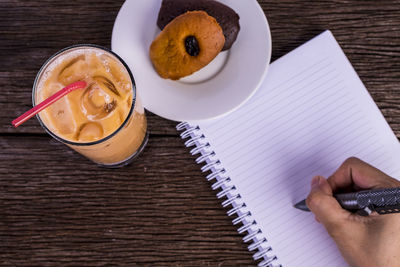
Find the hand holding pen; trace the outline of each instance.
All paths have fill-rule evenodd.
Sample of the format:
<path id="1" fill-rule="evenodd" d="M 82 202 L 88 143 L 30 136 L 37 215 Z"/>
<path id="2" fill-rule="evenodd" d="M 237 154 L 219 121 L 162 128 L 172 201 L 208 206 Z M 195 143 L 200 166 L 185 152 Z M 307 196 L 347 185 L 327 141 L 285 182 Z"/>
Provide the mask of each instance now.
<path id="1" fill-rule="evenodd" d="M 307 206 L 315 215 L 317 221 L 323 224 L 328 232 L 336 243 L 343 256 L 351 267 L 386 266 L 384 267 L 400 266 L 400 257 L 398 256 L 400 252 L 400 213 L 387 214 L 382 216 L 375 212 L 371 213 L 370 216 L 362 216 L 351 212 L 342 208 L 337 200 L 333 195 L 333 192 L 344 191 L 360 191 L 370 189 L 391 188 L 400 187 L 400 182 L 366 163 L 356 158 L 350 158 L 344 162 L 336 172 L 326 180 L 324 177 L 318 176 L 313 178 L 310 193 L 306 200 Z"/>
<path id="2" fill-rule="evenodd" d="M 400 213 L 400 187 L 393 187 L 395 188 L 374 189 L 358 191 L 358 192 L 345 193 L 335 194 L 333 195 L 343 209 L 344 209 L 362 216 L 368 216 L 375 212 L 381 215 L 389 214 L 394 213 Z M 294 207 L 304 211 L 310 211 L 306 204 L 306 200 L 304 200 L 294 205 Z"/>

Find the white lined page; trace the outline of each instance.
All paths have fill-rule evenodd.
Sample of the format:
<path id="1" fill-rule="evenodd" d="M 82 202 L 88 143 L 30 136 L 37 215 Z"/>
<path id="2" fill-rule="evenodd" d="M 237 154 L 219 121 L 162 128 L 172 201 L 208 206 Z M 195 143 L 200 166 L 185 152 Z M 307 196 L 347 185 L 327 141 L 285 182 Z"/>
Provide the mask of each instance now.
<path id="1" fill-rule="evenodd" d="M 313 215 L 293 209 L 293 205 L 308 195 L 310 179 L 317 174 L 328 176 L 348 157 L 357 156 L 395 177 L 400 177 L 400 170 L 396 166 L 400 159 L 400 146 L 398 141 L 342 51 L 331 33 L 327 31 L 273 63 L 263 85 L 252 99 L 237 111 L 219 120 L 199 123 L 201 132 L 205 135 L 213 150 L 257 222 L 278 260 L 284 266 L 346 266 L 335 245 L 321 225 L 315 222 Z"/>

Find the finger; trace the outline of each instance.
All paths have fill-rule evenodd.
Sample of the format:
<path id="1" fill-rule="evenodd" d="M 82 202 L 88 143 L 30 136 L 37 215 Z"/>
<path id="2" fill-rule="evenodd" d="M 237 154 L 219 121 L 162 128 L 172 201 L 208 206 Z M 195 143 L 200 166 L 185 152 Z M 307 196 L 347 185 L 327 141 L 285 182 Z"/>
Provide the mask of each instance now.
<path id="1" fill-rule="evenodd" d="M 328 182 L 334 192 L 341 188 L 356 187 L 362 189 L 379 188 L 383 188 L 400 186 L 400 182 L 387 175 L 381 171 L 372 166 L 365 162 L 357 158 L 352 157 L 348 159 L 338 168 L 333 175 L 328 178 Z"/>
<path id="2" fill-rule="evenodd" d="M 332 189 L 329 184 L 325 178 L 320 176 L 315 176 L 312 181 L 312 188 L 310 193 L 306 200 L 307 205 L 310 210 L 315 214 L 316 219 L 324 225 L 328 232 L 332 235 L 337 229 L 346 224 L 346 219 L 349 218 L 350 213 L 342 208 L 334 197 L 333 198 Z"/>

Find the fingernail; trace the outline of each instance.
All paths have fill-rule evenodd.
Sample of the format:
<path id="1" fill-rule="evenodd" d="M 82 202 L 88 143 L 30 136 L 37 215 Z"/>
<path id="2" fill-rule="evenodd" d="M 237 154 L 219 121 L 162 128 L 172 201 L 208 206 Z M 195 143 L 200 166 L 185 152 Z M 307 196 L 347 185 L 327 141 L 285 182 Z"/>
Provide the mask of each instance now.
<path id="1" fill-rule="evenodd" d="M 314 188 L 318 186 L 320 181 L 320 177 L 319 176 L 315 176 L 312 180 L 311 185 L 312 188 Z"/>

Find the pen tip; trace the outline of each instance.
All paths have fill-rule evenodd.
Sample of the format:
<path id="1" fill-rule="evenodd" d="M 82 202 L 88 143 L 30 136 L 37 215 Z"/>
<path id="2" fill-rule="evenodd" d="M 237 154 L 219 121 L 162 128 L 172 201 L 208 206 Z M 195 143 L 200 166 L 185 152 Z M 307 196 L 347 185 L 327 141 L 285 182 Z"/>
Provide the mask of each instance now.
<path id="1" fill-rule="evenodd" d="M 301 201 L 294 205 L 295 208 L 305 211 L 310 211 L 307 206 L 306 204 L 306 200 L 305 199 Z"/>

